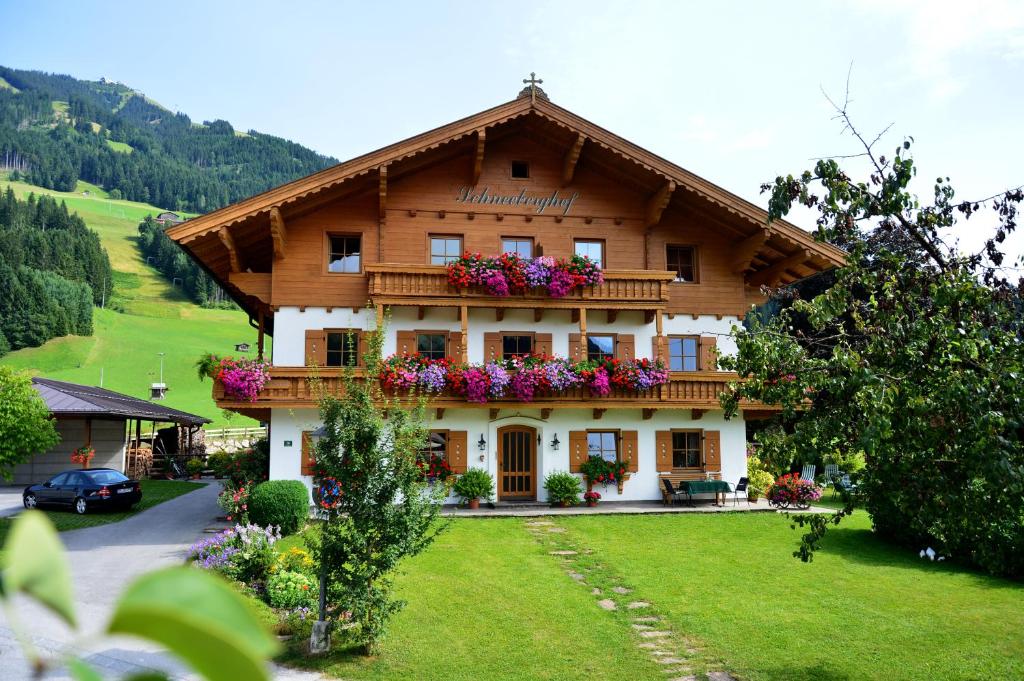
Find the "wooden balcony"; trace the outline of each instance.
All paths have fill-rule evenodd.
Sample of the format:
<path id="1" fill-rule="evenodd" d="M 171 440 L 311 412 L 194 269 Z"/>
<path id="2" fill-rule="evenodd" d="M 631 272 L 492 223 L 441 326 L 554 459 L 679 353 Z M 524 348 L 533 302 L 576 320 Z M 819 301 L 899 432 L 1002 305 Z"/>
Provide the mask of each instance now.
<path id="1" fill-rule="evenodd" d="M 389 306 L 423 306 L 558 309 L 594 308 L 598 309 L 654 311 L 664 308 L 669 299 L 669 284 L 674 278 L 673 273 L 645 270 L 605 270 L 603 284 L 579 289 L 562 298 L 551 298 L 544 289 L 535 289 L 504 297 L 492 296 L 480 287 L 458 288 L 449 285 L 445 266 L 393 264 L 367 264 L 365 268 L 369 281 L 370 296 L 375 304 Z"/>
<path id="2" fill-rule="evenodd" d="M 585 387 L 550 395 L 537 395 L 533 402 L 527 403 L 514 400 L 490 401 L 483 404 L 471 403 L 460 397 L 443 394 L 429 396 L 428 403 L 431 408 L 447 408 L 530 409 L 572 408 L 602 410 L 610 408 L 715 410 L 721 408 L 717 396 L 726 389 L 728 382 L 737 379 L 736 374 L 725 372 L 672 372 L 670 382 L 645 393 L 614 389 L 609 396 L 602 398 L 592 397 Z M 298 367 L 272 367 L 270 379 L 256 402 L 244 402 L 225 397 L 223 387 L 218 383 L 214 384 L 213 395 L 218 407 L 231 410 L 263 420 L 268 419 L 270 408 L 316 408 L 319 391 L 338 394 L 342 388 L 341 371 L 337 369 Z M 360 380 L 364 380 L 363 370 L 355 368 L 354 375 Z"/>

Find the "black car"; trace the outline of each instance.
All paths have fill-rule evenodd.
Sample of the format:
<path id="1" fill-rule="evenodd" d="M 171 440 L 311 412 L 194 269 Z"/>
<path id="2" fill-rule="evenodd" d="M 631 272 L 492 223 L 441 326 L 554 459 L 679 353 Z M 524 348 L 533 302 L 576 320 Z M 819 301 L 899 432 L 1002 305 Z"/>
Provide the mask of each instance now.
<path id="1" fill-rule="evenodd" d="M 84 514 L 89 510 L 115 508 L 123 509 L 132 507 L 141 500 L 142 494 L 139 481 L 130 479 L 116 470 L 103 468 L 73 470 L 62 472 L 44 483 L 28 486 L 23 493 L 23 501 L 25 508 L 29 509 L 44 505 L 65 506 L 80 514 Z"/>

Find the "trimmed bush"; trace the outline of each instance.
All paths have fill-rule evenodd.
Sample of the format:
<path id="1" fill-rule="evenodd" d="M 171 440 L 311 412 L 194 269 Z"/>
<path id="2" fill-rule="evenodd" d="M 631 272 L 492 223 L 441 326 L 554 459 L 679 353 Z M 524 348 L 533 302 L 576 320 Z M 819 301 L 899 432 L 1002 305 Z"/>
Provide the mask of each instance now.
<path id="1" fill-rule="evenodd" d="M 582 491 L 582 483 L 580 478 L 571 473 L 560 471 L 551 473 L 544 481 L 544 487 L 548 494 L 548 501 L 554 506 L 574 506 L 579 502 L 579 498 Z"/>
<path id="2" fill-rule="evenodd" d="M 292 534 L 302 528 L 309 516 L 310 503 L 308 490 L 302 482 L 294 480 L 272 480 L 258 485 L 254 488 L 248 501 L 248 509 L 250 520 L 254 523 L 265 527 L 272 525 L 279 526 L 282 535 Z"/>
<path id="3" fill-rule="evenodd" d="M 208 457 L 208 464 L 216 478 L 226 478 L 230 473 L 232 460 L 230 455 L 225 452 L 213 452 Z"/>

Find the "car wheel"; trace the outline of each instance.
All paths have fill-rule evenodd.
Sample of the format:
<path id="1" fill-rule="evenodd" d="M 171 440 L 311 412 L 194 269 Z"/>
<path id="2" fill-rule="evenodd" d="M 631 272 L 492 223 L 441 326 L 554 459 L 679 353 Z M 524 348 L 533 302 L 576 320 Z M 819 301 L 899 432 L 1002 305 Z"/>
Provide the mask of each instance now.
<path id="1" fill-rule="evenodd" d="M 35 495 L 30 493 L 23 497 L 23 504 L 26 509 L 32 509 L 37 507 L 37 500 Z"/>
<path id="2" fill-rule="evenodd" d="M 73 507 L 76 513 L 80 515 L 84 515 L 87 511 L 87 503 L 85 499 L 81 497 L 77 497 L 74 502 Z"/>

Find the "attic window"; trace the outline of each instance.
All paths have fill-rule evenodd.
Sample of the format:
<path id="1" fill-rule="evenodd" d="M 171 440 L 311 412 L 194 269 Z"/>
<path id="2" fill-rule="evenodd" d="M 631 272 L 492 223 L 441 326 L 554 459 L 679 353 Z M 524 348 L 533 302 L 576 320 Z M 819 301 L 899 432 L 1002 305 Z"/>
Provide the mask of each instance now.
<path id="1" fill-rule="evenodd" d="M 529 170 L 529 162 L 525 161 L 511 161 L 511 177 L 514 179 L 527 179 L 530 177 Z"/>

